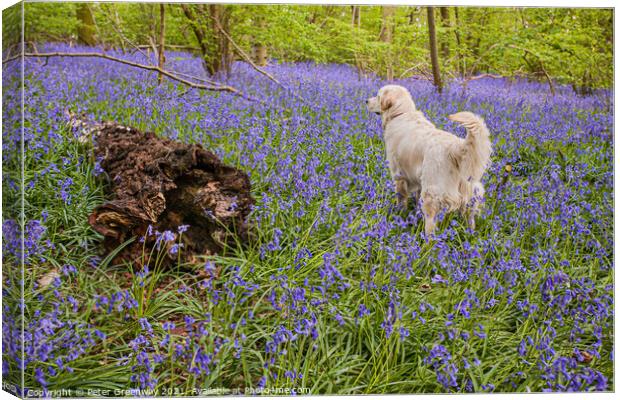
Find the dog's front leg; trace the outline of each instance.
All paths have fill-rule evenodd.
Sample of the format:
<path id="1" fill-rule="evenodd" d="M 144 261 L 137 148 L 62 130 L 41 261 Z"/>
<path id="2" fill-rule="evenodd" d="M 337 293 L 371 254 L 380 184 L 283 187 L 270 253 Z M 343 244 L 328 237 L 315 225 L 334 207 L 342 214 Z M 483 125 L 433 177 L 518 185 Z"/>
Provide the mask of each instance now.
<path id="1" fill-rule="evenodd" d="M 431 239 L 434 233 L 436 225 L 436 219 L 439 209 L 439 204 L 435 201 L 433 196 L 427 193 L 422 196 L 422 209 L 424 218 L 425 232 L 427 240 Z"/>

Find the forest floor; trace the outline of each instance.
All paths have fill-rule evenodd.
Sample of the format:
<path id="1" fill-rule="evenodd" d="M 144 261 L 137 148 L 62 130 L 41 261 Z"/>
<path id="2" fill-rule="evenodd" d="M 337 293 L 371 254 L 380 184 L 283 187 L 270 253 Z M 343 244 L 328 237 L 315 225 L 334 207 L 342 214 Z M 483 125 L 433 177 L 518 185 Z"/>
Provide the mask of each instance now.
<path id="1" fill-rule="evenodd" d="M 613 93 L 603 90 L 589 97 L 577 97 L 569 87 L 558 86 L 556 96 L 550 95 L 546 84 L 504 79 L 480 79 L 465 86 L 453 81 L 440 96 L 427 81 L 411 79 L 396 82 L 409 88 L 419 109 L 439 127 L 464 135 L 446 116 L 466 109 L 484 117 L 490 130 L 495 152 L 485 178 L 486 204 L 473 233 L 458 215 L 448 214 L 441 223 L 437 240 L 426 243 L 419 209 L 398 210 L 386 162 L 379 117 L 366 111 L 365 102 L 385 83 L 378 78 L 359 79 L 353 67 L 307 63 L 269 65 L 267 69 L 288 88 L 288 92 L 239 62 L 226 82 L 264 101 L 265 105 L 223 93 L 211 94 L 166 81 L 158 86 L 156 74 L 101 59 L 52 58 L 26 61 L 24 153 L 25 276 L 19 270 L 20 240 L 15 211 L 21 203 L 19 192 L 20 106 L 18 64 L 5 65 L 3 123 L 3 236 L 3 379 L 21 385 L 19 362 L 25 360 L 25 388 L 35 390 L 129 391 L 165 395 L 293 391 L 316 394 L 613 390 Z M 113 265 L 102 251 L 101 237 L 88 224 L 88 215 L 103 202 L 107 179 L 89 144 L 81 144 L 67 126 L 66 107 L 97 120 L 111 120 L 188 143 L 200 143 L 224 161 L 249 173 L 256 203 L 249 217 L 253 238 L 249 245 L 228 246 L 221 254 L 163 269 L 160 254 L 143 254 L 149 269 L 135 270 L 130 264 Z M 167 68 L 193 75 L 202 74 L 200 61 L 185 53 L 169 53 Z M 161 232 L 161 241 L 173 241 L 179 236 Z M 146 63 L 141 55 L 115 55 Z M 21 321 L 20 281 L 25 291 Z M 19 339 L 22 321 L 25 327 L 23 346 Z M 58 51 L 88 51 L 51 46 Z"/>

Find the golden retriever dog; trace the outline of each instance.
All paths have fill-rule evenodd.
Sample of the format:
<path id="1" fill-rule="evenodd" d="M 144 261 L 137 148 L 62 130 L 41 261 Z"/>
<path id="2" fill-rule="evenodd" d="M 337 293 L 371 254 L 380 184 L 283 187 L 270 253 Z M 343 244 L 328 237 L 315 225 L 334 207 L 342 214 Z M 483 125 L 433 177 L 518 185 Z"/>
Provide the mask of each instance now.
<path id="1" fill-rule="evenodd" d="M 406 88 L 396 85 L 388 85 L 381 88 L 376 96 L 367 100 L 367 110 L 381 115 L 384 138 L 389 168 L 401 203 L 405 208 L 410 194 L 414 194 L 416 201 L 420 200 L 424 216 L 426 237 L 430 238 L 434 233 L 437 216 L 442 210 L 451 211 L 459 210 L 467 220 L 470 228 L 475 229 L 475 219 L 484 195 L 484 188 L 480 181 L 489 163 L 492 150 L 489 133 L 483 119 L 470 112 L 460 112 L 448 117 L 466 127 L 467 135 L 464 140 L 451 133 L 438 129 L 418 111 L 410 94 Z"/>

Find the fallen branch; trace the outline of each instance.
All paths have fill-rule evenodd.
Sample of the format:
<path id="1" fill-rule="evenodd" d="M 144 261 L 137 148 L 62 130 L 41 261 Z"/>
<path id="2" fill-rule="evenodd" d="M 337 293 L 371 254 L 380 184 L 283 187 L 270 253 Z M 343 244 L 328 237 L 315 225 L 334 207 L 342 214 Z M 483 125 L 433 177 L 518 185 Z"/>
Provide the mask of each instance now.
<path id="1" fill-rule="evenodd" d="M 423 63 L 420 63 L 410 68 L 403 72 L 400 76 L 401 80 L 408 72 L 414 71 L 418 72 L 419 75 L 423 77 L 424 80 L 428 80 L 429 82 L 433 82 L 433 77 L 426 71 L 422 69 Z"/>
<path id="2" fill-rule="evenodd" d="M 204 90 L 220 92 L 228 92 L 245 99 L 267 105 L 262 101 L 246 95 L 237 89 L 227 85 L 209 85 L 197 84 L 177 76 L 172 73 L 157 66 L 147 65 L 137 63 L 108 55 L 104 53 L 91 52 L 89 53 L 75 53 L 51 52 L 49 53 L 24 53 L 23 56 L 28 57 L 45 58 L 46 60 L 51 57 L 72 57 L 89 58 L 87 57 L 101 58 L 142 69 L 158 72 L 172 80 L 176 81 L 190 87 Z M 2 64 L 21 58 L 22 54 L 17 55 L 3 60 Z"/>
<path id="3" fill-rule="evenodd" d="M 196 47 L 188 45 L 183 45 L 165 44 L 165 48 L 175 50 L 183 50 L 196 51 L 200 51 L 200 49 Z M 136 45 L 135 47 L 138 49 L 147 49 L 153 47 L 150 45 Z"/>
<path id="4" fill-rule="evenodd" d="M 500 79 L 505 77 L 500 75 L 496 75 L 487 73 L 479 75 L 470 77 L 469 77 L 463 80 L 463 83 L 465 83 L 476 80 L 486 78 Z"/>
<path id="5" fill-rule="evenodd" d="M 407 73 L 408 73 L 414 70 L 419 70 L 419 69 L 423 64 L 424 63 L 420 63 L 412 67 L 407 69 L 403 72 L 400 74 L 399 79 L 403 79 Z"/>
<path id="6" fill-rule="evenodd" d="M 150 49 L 153 47 L 150 45 L 137 45 L 127 38 L 120 29 L 120 27 L 115 26 L 116 24 L 108 15 L 104 13 L 104 16 L 106 16 L 114 29 L 124 41 L 128 43 L 135 50 L 130 53 L 133 54 L 138 52 L 146 58 L 144 59 L 149 59 L 150 57 L 140 49 Z M 180 76 L 192 79 L 192 80 L 210 84 L 213 85 L 218 85 L 218 83 L 212 80 L 206 79 L 183 73 L 176 71 L 168 71 L 176 76 Z M 164 48 L 179 49 L 200 50 L 194 47 L 183 45 L 175 45 L 164 43 Z M 184 92 L 181 96 L 187 93 L 191 88 Z"/>
<path id="7" fill-rule="evenodd" d="M 253 62 L 251 58 L 232 38 L 221 25 L 217 19 L 213 17 L 210 18 L 214 21 L 216 27 L 229 42 L 234 48 L 240 57 L 249 64 L 254 69 L 258 72 L 265 76 L 272 81 L 285 90 L 290 91 L 293 96 L 302 102 L 306 103 L 305 99 L 302 98 L 293 92 L 279 81 L 275 77 L 259 67 Z"/>

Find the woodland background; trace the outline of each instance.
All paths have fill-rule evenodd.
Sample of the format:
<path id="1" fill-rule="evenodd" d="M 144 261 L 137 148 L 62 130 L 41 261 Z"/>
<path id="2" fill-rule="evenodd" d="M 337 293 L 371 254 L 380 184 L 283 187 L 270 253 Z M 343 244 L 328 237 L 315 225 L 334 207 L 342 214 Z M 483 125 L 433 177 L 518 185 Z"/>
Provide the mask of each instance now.
<path id="1" fill-rule="evenodd" d="M 155 4 L 151 3 L 25 3 L 25 37 L 30 47 L 42 42 L 61 42 L 148 52 L 163 63 L 158 50 L 162 43 L 166 49 L 189 50 L 202 56 L 207 74 L 229 73 L 233 61 L 250 57 L 260 67 L 271 61 L 313 61 L 319 63 L 344 63 L 355 65 L 360 75 L 375 74 L 388 79 L 416 76 L 433 80 L 439 89 L 446 80 L 475 77 L 486 74 L 545 80 L 553 92 L 555 83 L 570 84 L 580 94 L 588 93 L 592 88 L 611 87 L 613 72 L 613 11 L 609 9 L 570 8 L 462 7 L 298 5 Z M 19 39 L 19 9 L 5 10 L 4 44 L 7 49 Z"/>

